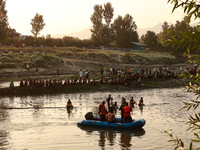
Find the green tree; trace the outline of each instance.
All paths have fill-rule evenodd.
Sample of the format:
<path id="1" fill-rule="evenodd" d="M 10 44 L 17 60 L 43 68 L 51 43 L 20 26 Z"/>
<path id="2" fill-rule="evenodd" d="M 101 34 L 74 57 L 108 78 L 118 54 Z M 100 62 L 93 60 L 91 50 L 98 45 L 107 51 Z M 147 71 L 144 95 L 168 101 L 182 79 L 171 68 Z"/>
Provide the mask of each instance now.
<path id="1" fill-rule="evenodd" d="M 8 27 L 8 23 L 7 10 L 5 10 L 6 4 L 5 0 L 0 0 L 0 43 L 4 41 L 6 38 Z"/>
<path id="2" fill-rule="evenodd" d="M 101 29 L 103 28 L 103 9 L 101 5 L 96 5 L 94 6 L 94 10 L 93 14 L 90 19 L 91 19 L 91 20 L 93 24 L 93 28 L 91 29 L 92 35 L 91 33 L 91 37 L 95 44 L 100 45 L 101 45 L 100 38 Z"/>
<path id="3" fill-rule="evenodd" d="M 165 21 L 162 26 L 162 32 L 158 35 L 158 39 L 161 44 L 164 48 L 167 48 L 167 45 L 165 41 L 167 41 L 167 40 L 169 36 L 168 37 L 168 32 L 170 29 L 170 24 L 169 26 L 168 22 Z"/>
<path id="4" fill-rule="evenodd" d="M 107 25 L 103 25 L 102 29 L 101 27 L 100 38 L 100 44 L 101 42 L 103 46 L 110 46 L 110 44 L 113 40 L 114 39 L 114 35 L 112 34 L 114 34 L 112 29 L 108 27 L 110 26 Z"/>
<path id="5" fill-rule="evenodd" d="M 114 14 L 113 11 L 114 13 L 114 8 L 113 8 L 111 3 L 109 2 L 105 4 L 104 3 L 104 8 L 103 13 L 104 19 L 106 23 L 108 26 L 108 28 L 112 20 Z"/>
<path id="6" fill-rule="evenodd" d="M 147 33 L 146 34 L 141 36 L 141 41 L 146 44 L 148 45 L 148 47 L 152 50 L 156 50 L 158 47 L 158 38 L 155 32 L 151 31 L 147 31 Z"/>
<path id="7" fill-rule="evenodd" d="M 130 15 L 128 14 L 127 13 L 123 19 L 122 16 L 119 16 L 115 19 L 113 24 L 112 25 L 117 46 L 120 47 L 127 48 L 131 47 L 131 43 L 129 42 L 135 42 L 139 41 L 137 31 L 136 32 L 137 27 L 135 21 L 133 21 L 133 17 Z"/>
<path id="8" fill-rule="evenodd" d="M 169 39 L 173 39 L 171 38 L 181 41 L 182 39 L 182 32 L 183 34 L 186 30 L 192 33 L 194 29 L 189 24 L 189 20 L 188 22 L 189 17 L 183 17 L 185 18 L 181 21 L 176 21 L 176 24 L 171 26 L 168 32 L 168 39 L 169 40 L 165 41 L 168 45 L 168 47 L 171 47 L 171 52 L 172 52 L 176 55 L 184 54 L 187 49 L 188 46 L 185 42 L 184 46 L 180 47 L 178 45 L 174 45 L 174 43 L 170 44 Z M 190 52 L 192 52 L 191 50 Z"/>
<path id="9" fill-rule="evenodd" d="M 188 102 L 184 102 L 185 106 L 181 109 L 185 109 L 189 110 L 192 109 L 196 110 L 192 116 L 191 114 L 187 122 L 189 125 L 188 131 L 189 130 L 194 133 L 194 138 L 192 139 L 191 140 L 189 145 L 185 145 L 183 140 L 181 138 L 175 137 L 174 136 L 174 135 L 169 132 L 167 132 L 173 140 L 169 140 L 174 142 L 176 146 L 175 149 L 179 148 L 183 149 L 187 149 L 191 150 L 196 149 L 200 149 L 200 113 L 198 108 L 200 103 L 200 99 L 199 101 L 200 95 L 200 54 L 199 56 L 200 48 L 200 33 L 199 26 L 195 26 L 197 27 L 194 27 L 193 31 L 191 31 L 186 28 L 185 29 L 175 33 L 180 34 L 178 35 L 182 38 L 180 40 L 176 38 L 176 34 L 170 38 L 172 45 L 178 49 L 181 48 L 185 48 L 186 45 L 187 47 L 187 51 L 185 52 L 189 55 L 192 50 L 194 50 L 199 53 L 191 58 L 189 62 L 193 65 L 197 64 L 196 68 L 198 68 L 192 74 L 188 73 L 189 74 L 183 74 L 184 79 L 188 79 L 190 80 L 189 85 L 185 88 L 189 91 L 193 91 L 197 95 L 196 99 Z M 199 1 L 195 0 L 186 0 L 182 1 L 176 0 L 169 0 L 167 1 L 174 5 L 173 12 L 176 8 L 183 7 L 189 21 L 194 15 L 194 18 L 199 20 L 200 18 L 200 6 Z M 195 142 L 196 144 L 197 142 L 196 147 L 195 149 L 194 146 Z"/>
<path id="10" fill-rule="evenodd" d="M 105 46 L 109 46 L 110 44 L 113 40 L 113 31 L 110 26 L 110 24 L 112 20 L 114 13 L 113 15 L 114 8 L 113 8 L 111 3 L 107 2 L 109 3 L 104 4 L 104 7 L 101 6 L 103 5 L 95 5 L 94 8 L 94 12 L 90 19 L 92 19 L 91 20 L 93 24 L 93 28 L 91 30 L 92 34 L 91 37 L 95 44 L 99 46 L 101 45 Z M 106 24 L 103 24 L 103 19 L 104 19 Z"/>
<path id="11" fill-rule="evenodd" d="M 30 24 L 32 25 L 32 30 L 31 31 L 33 34 L 36 39 L 37 37 L 38 36 L 40 31 L 44 28 L 45 25 L 44 20 L 42 15 L 40 15 L 37 13 L 33 19 L 32 19 Z"/>

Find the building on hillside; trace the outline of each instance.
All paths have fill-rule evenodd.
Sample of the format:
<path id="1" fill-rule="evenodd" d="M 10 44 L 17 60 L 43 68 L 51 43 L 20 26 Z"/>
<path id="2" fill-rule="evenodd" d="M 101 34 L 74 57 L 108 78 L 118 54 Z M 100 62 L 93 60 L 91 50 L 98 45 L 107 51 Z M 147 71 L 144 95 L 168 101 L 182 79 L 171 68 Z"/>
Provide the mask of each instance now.
<path id="1" fill-rule="evenodd" d="M 134 52 L 146 52 L 147 50 L 147 45 L 139 42 L 131 42 L 131 43 L 133 46 L 131 51 Z"/>

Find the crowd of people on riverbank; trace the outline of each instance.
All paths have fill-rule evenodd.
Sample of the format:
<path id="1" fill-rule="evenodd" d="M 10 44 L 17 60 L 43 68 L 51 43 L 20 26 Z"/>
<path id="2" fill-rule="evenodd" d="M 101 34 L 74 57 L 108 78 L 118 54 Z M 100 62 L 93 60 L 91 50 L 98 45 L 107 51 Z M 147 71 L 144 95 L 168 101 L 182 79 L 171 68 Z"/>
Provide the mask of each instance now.
<path id="1" fill-rule="evenodd" d="M 117 106 L 117 102 L 113 102 L 113 97 L 112 99 L 111 95 L 110 93 L 107 99 L 102 101 L 103 102 L 99 105 L 99 109 L 100 121 L 106 121 L 110 123 L 114 123 L 117 122 L 115 116 L 114 111 L 116 114 L 116 110 L 119 109 L 121 112 L 121 119 L 123 123 L 133 122 L 132 121 L 131 113 L 133 106 L 134 108 L 136 104 L 140 107 L 144 106 L 143 98 L 142 96 L 138 103 L 132 98 L 134 97 L 131 97 L 128 103 L 124 97 L 122 97 L 122 98 L 120 107 Z M 108 108 L 107 106 L 107 110 L 105 105 L 107 102 Z"/>
<path id="2" fill-rule="evenodd" d="M 20 81 L 20 87 L 61 87 L 80 84 L 84 85 L 85 84 L 90 84 L 94 86 L 98 83 L 108 83 L 112 85 L 117 84 L 131 86 L 140 86 L 143 81 L 146 80 L 151 80 L 162 78 L 162 79 L 166 79 L 177 78 L 179 74 L 189 72 L 189 73 L 196 72 L 197 68 L 195 65 L 195 69 L 191 69 L 180 67 L 180 69 L 175 71 L 170 70 L 168 67 L 164 66 L 163 67 L 145 68 L 145 69 L 141 67 L 141 68 L 137 67 L 134 69 L 129 68 L 125 69 L 107 68 L 102 68 L 100 71 L 101 76 L 100 79 L 90 79 L 90 74 L 89 70 L 83 71 L 82 68 L 79 72 L 79 79 L 78 77 L 74 79 L 61 80 L 53 79 L 55 80 L 50 79 L 46 79 L 34 80 L 36 79 L 30 80 L 24 80 Z M 9 85 L 13 87 L 14 87 L 13 83 Z"/>

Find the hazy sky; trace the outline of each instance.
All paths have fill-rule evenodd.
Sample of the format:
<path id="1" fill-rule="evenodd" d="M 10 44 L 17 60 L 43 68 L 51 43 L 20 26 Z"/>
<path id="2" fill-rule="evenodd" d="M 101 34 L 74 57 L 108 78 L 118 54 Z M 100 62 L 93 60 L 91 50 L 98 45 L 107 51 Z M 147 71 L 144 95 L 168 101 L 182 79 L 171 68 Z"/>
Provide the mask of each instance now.
<path id="1" fill-rule="evenodd" d="M 80 31 L 93 25 L 90 20 L 93 10 L 95 4 L 104 4 L 110 1 L 114 9 L 114 20 L 119 15 L 124 17 L 127 13 L 131 15 L 136 23 L 138 28 L 143 28 L 152 27 L 157 24 L 166 21 L 174 24 L 178 20 L 182 20 L 184 16 L 183 14 L 183 10 L 181 9 L 176 10 L 172 15 L 172 11 L 173 5 L 166 2 L 169 0 L 109 0 L 111 1 L 105 0 L 6 0 L 6 9 L 8 12 L 8 19 L 10 27 L 16 29 L 16 31 L 24 35 L 31 35 L 31 27 L 30 23 L 32 18 L 38 13 L 43 16 L 45 24 L 46 24 L 40 35 L 44 35 L 51 34 L 52 36 L 58 34 L 66 34 Z"/>

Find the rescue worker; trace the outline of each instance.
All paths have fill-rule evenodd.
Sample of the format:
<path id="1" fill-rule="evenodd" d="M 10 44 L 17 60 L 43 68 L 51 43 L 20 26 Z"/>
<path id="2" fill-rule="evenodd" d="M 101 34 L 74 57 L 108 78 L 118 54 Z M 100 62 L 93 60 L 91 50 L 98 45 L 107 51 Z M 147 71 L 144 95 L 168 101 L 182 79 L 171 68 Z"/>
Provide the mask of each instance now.
<path id="1" fill-rule="evenodd" d="M 106 121 L 106 117 L 107 111 L 105 107 L 105 101 L 101 101 L 103 102 L 99 105 L 99 107 L 100 121 Z"/>
<path id="2" fill-rule="evenodd" d="M 123 109 L 124 109 L 124 116 L 123 120 L 124 118 L 123 123 L 128 123 L 132 122 L 132 119 L 130 113 L 132 110 L 130 106 L 129 107 L 127 102 L 126 105 Z"/>

